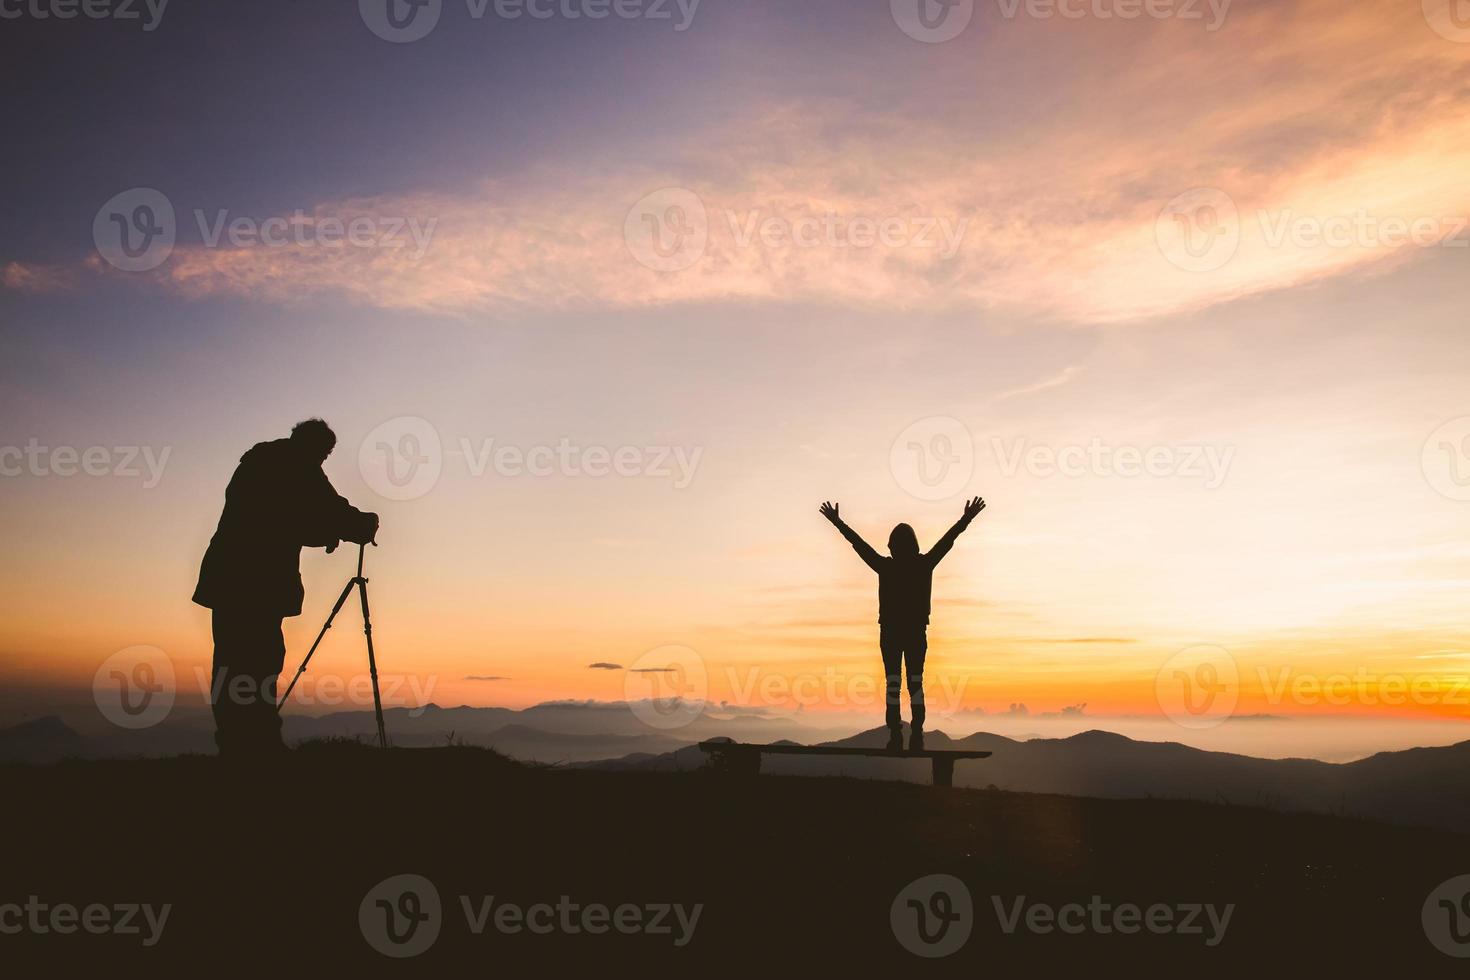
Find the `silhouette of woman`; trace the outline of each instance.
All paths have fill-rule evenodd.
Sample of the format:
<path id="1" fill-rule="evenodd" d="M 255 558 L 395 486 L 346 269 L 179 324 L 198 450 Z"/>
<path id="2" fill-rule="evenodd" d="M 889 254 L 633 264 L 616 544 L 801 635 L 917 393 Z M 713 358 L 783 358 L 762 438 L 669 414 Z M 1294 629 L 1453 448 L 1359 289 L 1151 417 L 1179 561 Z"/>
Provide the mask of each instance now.
<path id="1" fill-rule="evenodd" d="M 962 516 L 928 553 L 921 553 L 913 527 L 903 522 L 893 528 L 888 543 L 890 555 L 885 558 L 840 519 L 839 505 L 824 501 L 819 511 L 840 531 L 861 558 L 879 577 L 879 600 L 880 646 L 886 681 L 886 724 L 889 730 L 888 750 L 901 751 L 900 670 L 905 667 L 912 715 L 910 751 L 922 751 L 925 710 L 922 677 L 927 647 L 927 627 L 930 613 L 933 569 L 952 547 L 958 537 L 987 505 L 979 496 L 966 502 Z"/>

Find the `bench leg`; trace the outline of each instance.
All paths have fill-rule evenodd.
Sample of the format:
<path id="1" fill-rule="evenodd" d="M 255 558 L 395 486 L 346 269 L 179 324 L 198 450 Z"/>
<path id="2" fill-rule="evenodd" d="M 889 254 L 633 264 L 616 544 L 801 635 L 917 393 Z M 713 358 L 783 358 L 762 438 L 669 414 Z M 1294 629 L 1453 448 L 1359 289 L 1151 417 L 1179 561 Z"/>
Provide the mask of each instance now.
<path id="1" fill-rule="evenodd" d="M 756 751 L 741 750 L 729 753 L 730 771 L 735 775 L 752 777 L 759 775 L 761 763 L 760 753 Z"/>
<path id="2" fill-rule="evenodd" d="M 944 786 L 948 787 L 953 785 L 954 759 L 937 756 L 933 756 L 932 761 L 932 783 L 936 786 Z"/>

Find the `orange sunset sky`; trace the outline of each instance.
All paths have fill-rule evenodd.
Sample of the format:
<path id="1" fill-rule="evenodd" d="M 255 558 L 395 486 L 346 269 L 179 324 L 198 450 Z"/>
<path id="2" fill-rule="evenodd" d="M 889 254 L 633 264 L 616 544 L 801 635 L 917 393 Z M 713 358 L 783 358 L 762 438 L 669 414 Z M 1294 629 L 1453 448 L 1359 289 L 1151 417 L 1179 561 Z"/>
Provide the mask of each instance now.
<path id="1" fill-rule="evenodd" d="M 1465 336 L 1470 294 L 1470 21 L 1451 0 L 1227 3 L 1224 19 L 1035 17 L 976 1 L 968 28 L 940 44 L 905 35 L 886 4 L 718 5 L 706 0 L 689 26 L 444 23 L 415 45 L 387 46 L 353 23 L 319 66 L 283 51 L 281 80 L 201 75 L 243 108 L 201 139 L 169 148 L 124 145 L 115 172 L 77 174 L 85 193 L 53 189 L 35 160 L 0 260 L 4 445 L 44 461 L 4 456 L 0 647 L 10 718 L 84 697 L 102 660 L 135 644 L 165 650 L 187 688 L 210 658 L 208 613 L 188 601 L 235 460 L 304 416 L 326 417 L 341 439 L 325 471 L 352 503 L 383 515 L 368 567 L 382 670 L 400 683 L 396 702 L 525 706 L 554 698 L 614 700 L 676 690 L 625 668 L 668 664 L 672 645 L 693 651 L 711 702 L 880 716 L 874 577 L 816 512 L 827 498 L 876 546 L 903 520 L 930 546 L 976 493 L 989 505 L 936 575 L 929 673 L 931 712 L 1053 712 L 1084 703 L 1089 717 L 1161 716 L 1157 678 L 1178 650 L 1209 644 L 1239 666 L 1238 714 L 1461 720 L 1470 717 L 1470 347 Z M 98 207 L 133 187 L 157 188 L 175 209 L 178 241 L 156 269 L 121 271 L 87 237 Z M 422 248 L 208 242 L 218 212 L 318 226 L 330 218 L 431 229 Z M 306 614 L 286 624 L 292 670 L 351 570 L 352 554 L 305 554 Z M 139 449 L 138 474 L 66 475 L 54 447 Z M 297 128 L 257 132 L 245 107 L 256 84 L 299 91 Z M 357 614 L 349 610 L 314 666 L 314 678 L 362 674 Z M 577 461 L 536 474 L 492 455 L 505 446 L 547 462 L 561 446 Z M 560 53 L 538 76 L 508 49 L 522 42 Z M 624 452 L 627 473 L 598 476 L 595 447 Z"/>

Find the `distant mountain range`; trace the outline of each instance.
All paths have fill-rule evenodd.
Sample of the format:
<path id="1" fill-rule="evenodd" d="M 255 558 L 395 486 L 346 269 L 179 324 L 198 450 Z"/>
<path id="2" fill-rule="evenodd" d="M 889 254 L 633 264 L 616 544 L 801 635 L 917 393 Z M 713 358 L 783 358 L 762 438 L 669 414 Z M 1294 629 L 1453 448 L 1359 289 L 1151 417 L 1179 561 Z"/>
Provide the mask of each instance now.
<path id="1" fill-rule="evenodd" d="M 1105 798 L 1171 798 L 1361 817 L 1470 832 L 1470 743 L 1383 753 L 1341 764 L 1305 759 L 1264 759 L 1192 748 L 1178 743 L 1140 741 L 1100 730 L 1067 737 L 1019 740 L 982 732 L 954 740 L 940 732 L 929 733 L 928 748 L 991 751 L 990 759 L 959 762 L 955 772 L 955 786 Z M 457 707 L 394 708 L 384 713 L 395 746 L 422 747 L 458 742 L 492 747 L 516 759 L 613 771 L 687 771 L 703 768 L 707 757 L 693 742 L 717 736 L 752 742 L 773 742 L 792 732 L 791 724 L 753 714 L 701 717 L 688 726 L 664 732 L 649 727 L 624 703 L 555 702 L 524 709 Z M 208 715 L 200 714 L 140 731 L 84 735 L 52 716 L 0 730 L 0 762 L 47 763 L 69 758 L 108 758 L 213 752 Z M 929 782 L 931 769 L 925 760 L 781 755 L 764 758 L 763 773 Z M 285 732 L 289 741 L 335 736 L 371 739 L 374 728 L 371 711 L 349 711 L 319 717 L 287 716 Z M 887 731 L 877 728 L 850 737 L 817 743 L 822 733 L 800 737 L 820 745 L 881 747 Z"/>
<path id="2" fill-rule="evenodd" d="M 1018 741 L 985 732 L 954 740 L 941 733 L 928 733 L 926 748 L 991 751 L 991 758 L 957 763 L 955 786 L 1107 798 L 1171 798 L 1337 814 L 1470 832 L 1470 740 L 1450 746 L 1381 753 L 1355 762 L 1338 764 L 1302 759 L 1271 760 L 1197 749 L 1176 743 L 1144 742 L 1103 731 L 1090 731 L 1067 738 Z M 926 760 L 776 755 L 763 758 L 762 772 L 806 776 L 835 776 L 929 782 L 931 768 Z M 706 755 L 696 745 L 657 755 L 642 755 L 585 764 L 598 769 L 659 771 L 688 770 L 702 767 Z M 878 728 L 825 745 L 882 747 L 887 730 Z"/>
<path id="3" fill-rule="evenodd" d="M 729 736 L 761 742 L 795 734 L 805 738 L 834 736 L 840 733 L 770 719 L 752 711 L 702 715 L 689 724 L 670 731 L 649 727 L 625 702 L 550 702 L 523 709 L 460 706 L 446 709 L 433 704 L 418 708 L 393 708 L 385 710 L 385 723 L 394 746 L 428 747 L 453 741 L 494 748 L 519 760 L 549 763 L 583 762 L 636 753 L 662 754 L 710 737 Z M 163 724 L 137 731 L 109 728 L 93 734 L 82 734 L 55 717 L 41 717 L 0 731 L 0 762 L 51 762 L 66 758 L 95 759 L 214 752 L 212 720 L 206 710 L 176 710 Z M 374 739 L 375 726 L 372 711 L 354 710 L 318 716 L 286 714 L 283 732 L 288 742 L 327 737 Z"/>

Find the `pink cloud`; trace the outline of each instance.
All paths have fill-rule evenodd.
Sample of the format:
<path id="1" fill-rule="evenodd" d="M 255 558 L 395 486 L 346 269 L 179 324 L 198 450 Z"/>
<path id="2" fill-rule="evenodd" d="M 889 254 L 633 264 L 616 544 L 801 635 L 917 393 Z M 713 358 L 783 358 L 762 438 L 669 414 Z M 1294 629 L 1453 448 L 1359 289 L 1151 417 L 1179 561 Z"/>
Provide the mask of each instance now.
<path id="1" fill-rule="evenodd" d="M 76 280 L 76 271 L 69 267 L 57 265 L 43 265 L 17 262 L 13 261 L 4 266 L 0 273 L 0 282 L 5 288 L 23 292 L 42 293 L 62 290 L 72 285 Z"/>
<path id="2" fill-rule="evenodd" d="M 434 229 L 425 246 L 180 246 L 156 275 L 166 287 L 187 296 L 240 295 L 278 303 L 326 294 L 381 308 L 461 313 L 510 309 L 622 309 L 678 303 L 817 302 L 868 308 L 994 311 L 1098 323 L 1188 312 L 1253 294 L 1381 268 L 1420 254 L 1437 239 L 1399 242 L 1382 227 L 1438 221 L 1439 238 L 1454 234 L 1456 217 L 1470 214 L 1470 73 L 1470 53 L 1430 31 L 1415 3 L 1295 1 L 1232 10 L 1227 28 L 1212 34 L 1179 22 L 1134 22 L 1082 50 L 1066 68 L 1074 87 L 1019 131 L 994 134 L 952 103 L 928 114 L 822 102 L 755 107 L 744 122 L 695 133 L 657 156 L 665 164 L 638 171 L 607 168 L 491 182 L 453 194 L 415 194 L 320 204 L 310 219 L 415 220 Z M 1002 41 L 1041 63 L 1070 23 L 1025 20 L 1005 24 Z M 1230 235 L 1228 255 L 1196 256 L 1222 223 Z M 1174 217 L 1162 210 L 1173 198 L 1197 188 L 1214 189 Z M 1313 245 L 1310 233 L 1347 225 L 1346 239 Z M 1021 79 L 1013 92 L 977 92 L 977 98 L 1028 99 Z M 950 81 L 970 67 L 950 61 L 936 75 Z M 636 205 L 659 188 L 676 188 L 641 210 Z M 964 50 L 939 48 L 934 57 L 961 58 Z"/>

